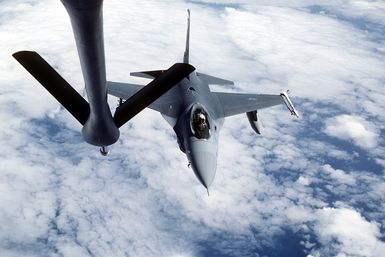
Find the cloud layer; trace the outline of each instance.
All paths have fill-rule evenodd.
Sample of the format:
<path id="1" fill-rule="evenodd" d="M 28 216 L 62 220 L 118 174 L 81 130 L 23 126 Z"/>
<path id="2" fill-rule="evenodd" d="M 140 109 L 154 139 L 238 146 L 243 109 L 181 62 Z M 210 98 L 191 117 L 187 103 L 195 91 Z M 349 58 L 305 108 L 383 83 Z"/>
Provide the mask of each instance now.
<path id="1" fill-rule="evenodd" d="M 367 148 L 372 148 L 377 146 L 379 137 L 378 133 L 374 132 L 370 127 L 370 125 L 359 117 L 357 117 L 346 115 L 340 115 L 327 120 L 325 126 L 325 133 L 333 137 L 339 138 L 345 140 L 351 140 L 356 144 L 362 147 Z"/>
<path id="2" fill-rule="evenodd" d="M 290 89 L 294 102 L 301 113 L 300 120 L 293 120 L 283 106 L 260 111 L 264 135 L 255 136 L 244 115 L 228 118 L 221 132 L 217 174 L 209 198 L 188 167 L 186 157 L 179 151 L 173 131 L 158 113 L 146 110 L 122 128 L 120 141 L 112 147 L 111 155 L 106 158 L 99 156 L 98 150 L 82 142 L 80 127 L 11 56 L 13 52 L 24 49 L 35 50 L 47 59 L 80 93 L 84 89 L 78 58 L 68 17 L 60 1 L 17 0 L 0 2 L 0 120 L 0 256 L 17 256 L 289 256 L 380 256 L 385 250 L 384 180 L 385 156 L 384 130 L 385 38 L 385 7 L 383 1 L 298 1 L 294 4 L 286 1 L 190 1 L 104 1 L 106 62 L 108 78 L 115 81 L 144 82 L 128 76 L 130 71 L 167 68 L 182 58 L 184 47 L 186 8 L 192 9 L 191 60 L 199 71 L 235 81 L 237 86 L 216 90 L 258 93 L 276 93 L 283 89 Z M 115 107 L 116 99 L 110 97 L 111 108 Z"/>

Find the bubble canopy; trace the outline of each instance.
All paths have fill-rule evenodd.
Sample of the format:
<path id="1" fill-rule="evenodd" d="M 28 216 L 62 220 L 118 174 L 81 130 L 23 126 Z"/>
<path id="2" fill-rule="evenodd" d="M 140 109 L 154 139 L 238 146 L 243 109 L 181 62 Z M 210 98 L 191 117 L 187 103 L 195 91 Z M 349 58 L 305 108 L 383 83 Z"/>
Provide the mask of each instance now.
<path id="1" fill-rule="evenodd" d="M 203 107 L 197 104 L 193 106 L 191 110 L 190 123 L 192 134 L 198 139 L 209 139 L 210 137 L 210 120 L 206 110 L 205 111 Z"/>

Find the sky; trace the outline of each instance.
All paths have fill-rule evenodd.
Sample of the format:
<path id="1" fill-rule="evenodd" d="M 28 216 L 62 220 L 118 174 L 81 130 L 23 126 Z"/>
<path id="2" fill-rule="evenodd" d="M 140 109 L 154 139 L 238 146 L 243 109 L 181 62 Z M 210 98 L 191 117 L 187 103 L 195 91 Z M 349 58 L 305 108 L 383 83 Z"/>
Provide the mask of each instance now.
<path id="1" fill-rule="evenodd" d="M 214 91 L 252 93 L 276 93 L 289 88 L 292 100 L 300 113 L 300 119 L 293 118 L 283 105 L 259 111 L 263 126 L 262 135 L 254 134 L 244 114 L 226 119 L 220 136 L 217 173 L 209 197 L 187 165 L 187 158 L 179 149 L 172 129 L 159 113 L 149 110 L 142 112 L 121 128 L 121 136 L 108 157 L 101 157 L 98 149 L 83 142 L 80 132 L 81 127 L 10 55 L 16 51 L 25 50 L 37 51 L 75 88 L 84 95 L 83 79 L 68 15 L 60 1 L 48 0 L 0 0 L 0 257 L 35 257 L 163 256 L 167 257 L 292 256 L 318 257 L 323 256 L 385 256 L 385 71 L 385 3 L 381 1 L 342 0 L 334 1 L 268 1 L 152 0 L 136 1 L 104 0 L 104 26 L 107 79 L 118 82 L 145 83 L 149 81 L 128 76 L 131 71 L 165 69 L 182 60 L 184 50 L 187 9 L 191 9 L 191 35 L 190 54 L 191 62 L 198 71 L 234 81 L 236 86 L 214 86 Z M 110 96 L 109 101 L 112 111 L 116 108 L 117 99 Z"/>

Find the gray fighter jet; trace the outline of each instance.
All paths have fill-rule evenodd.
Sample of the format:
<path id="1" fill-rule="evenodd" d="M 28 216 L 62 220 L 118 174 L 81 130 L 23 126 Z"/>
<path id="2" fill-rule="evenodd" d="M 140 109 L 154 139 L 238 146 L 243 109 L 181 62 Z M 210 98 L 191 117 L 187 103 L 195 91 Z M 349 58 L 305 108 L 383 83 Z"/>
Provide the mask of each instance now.
<path id="1" fill-rule="evenodd" d="M 257 113 L 257 110 L 285 103 L 291 114 L 298 117 L 298 113 L 291 102 L 286 91 L 276 95 L 260 94 L 245 94 L 212 92 L 209 87 L 210 84 L 223 85 L 233 85 L 234 82 L 197 72 L 193 72 L 186 76 L 178 84 L 155 101 L 148 107 L 159 112 L 173 128 L 176 134 L 177 140 L 181 151 L 186 154 L 189 162 L 197 178 L 207 190 L 212 183 L 216 172 L 219 133 L 224 121 L 224 118 L 229 116 L 246 113 L 251 126 L 256 133 L 260 134 L 261 128 Z M 130 99 L 134 94 L 142 89 L 143 85 L 107 81 L 108 93 L 119 98 L 121 104 L 123 99 Z M 130 73 L 131 75 L 155 80 L 164 74 L 164 70 L 154 70 Z M 188 10 L 188 24 L 186 42 L 186 46 L 183 59 L 183 64 L 189 64 L 190 13 Z"/>
<path id="2" fill-rule="evenodd" d="M 158 76 L 150 83 L 134 94 L 112 115 L 107 100 L 106 74 L 104 53 L 102 8 L 103 0 L 61 0 L 69 14 L 76 43 L 86 90 L 88 102 L 80 95 L 36 52 L 28 51 L 21 51 L 13 54 L 14 58 L 36 79 L 83 125 L 82 134 L 85 141 L 93 145 L 101 147 L 100 151 L 104 155 L 108 154 L 107 146 L 117 142 L 120 133 L 118 128 L 191 73 L 195 69 L 190 65 L 182 63 L 176 64 Z"/>

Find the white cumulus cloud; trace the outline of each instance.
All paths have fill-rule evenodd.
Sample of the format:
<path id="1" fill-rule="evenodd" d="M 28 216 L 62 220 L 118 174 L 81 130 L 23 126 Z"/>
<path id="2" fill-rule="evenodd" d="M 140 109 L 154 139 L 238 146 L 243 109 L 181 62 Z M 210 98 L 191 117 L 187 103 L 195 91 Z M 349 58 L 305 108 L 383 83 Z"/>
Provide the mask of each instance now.
<path id="1" fill-rule="evenodd" d="M 325 133 L 330 136 L 338 138 L 344 140 L 348 140 L 359 146 L 366 148 L 373 148 L 377 146 L 379 136 L 377 132 L 370 123 L 360 117 L 348 115 L 340 115 L 333 118 L 327 119 L 325 122 Z"/>
<path id="2" fill-rule="evenodd" d="M 128 73 L 132 71 L 167 68 L 182 59 L 185 41 L 186 9 L 191 8 L 191 62 L 200 71 L 235 81 L 235 87 L 215 87 L 222 91 L 228 90 L 255 93 L 276 93 L 285 88 L 292 89 L 293 102 L 301 112 L 302 118 L 294 121 L 284 106 L 259 111 L 264 127 L 263 135 L 257 136 L 250 127 L 244 114 L 226 119 L 220 138 L 217 175 L 208 197 L 188 166 L 186 156 L 179 151 L 173 131 L 158 113 L 146 109 L 121 129 L 121 139 L 111 148 L 111 155 L 106 158 L 99 156 L 98 150 L 82 141 L 79 124 L 11 57 L 12 53 L 24 49 L 38 51 L 72 85 L 81 92 L 84 85 L 69 18 L 60 1 L 42 0 L 0 1 L 0 257 L 25 256 L 119 256 L 240 256 L 273 255 L 280 245 L 288 246 L 282 231 L 292 231 L 301 251 L 314 256 L 333 256 L 338 254 L 376 256 L 375 250 L 382 251 L 384 234 L 379 228 L 385 226 L 384 202 L 385 182 L 378 166 L 384 165 L 385 150 L 382 141 L 385 116 L 384 75 L 384 5 L 382 1 L 253 1 L 208 1 L 156 0 L 138 1 L 104 0 L 104 24 L 107 76 L 110 80 L 136 82 Z M 362 160 L 348 147 L 339 145 L 335 138 L 351 141 L 371 153 L 373 160 Z M 112 110 L 116 105 L 116 98 L 110 97 Z M 322 126 L 330 137 L 325 141 Z"/>
<path id="3" fill-rule="evenodd" d="M 380 238 L 381 234 L 378 225 L 374 222 L 367 221 L 361 214 L 354 210 L 343 208 L 339 209 L 333 208 L 323 208 L 316 213 L 319 219 L 316 228 L 319 237 L 321 241 L 330 246 L 330 248 L 336 248 L 337 252 L 336 256 L 382 256 L 385 251 L 385 243 Z"/>

